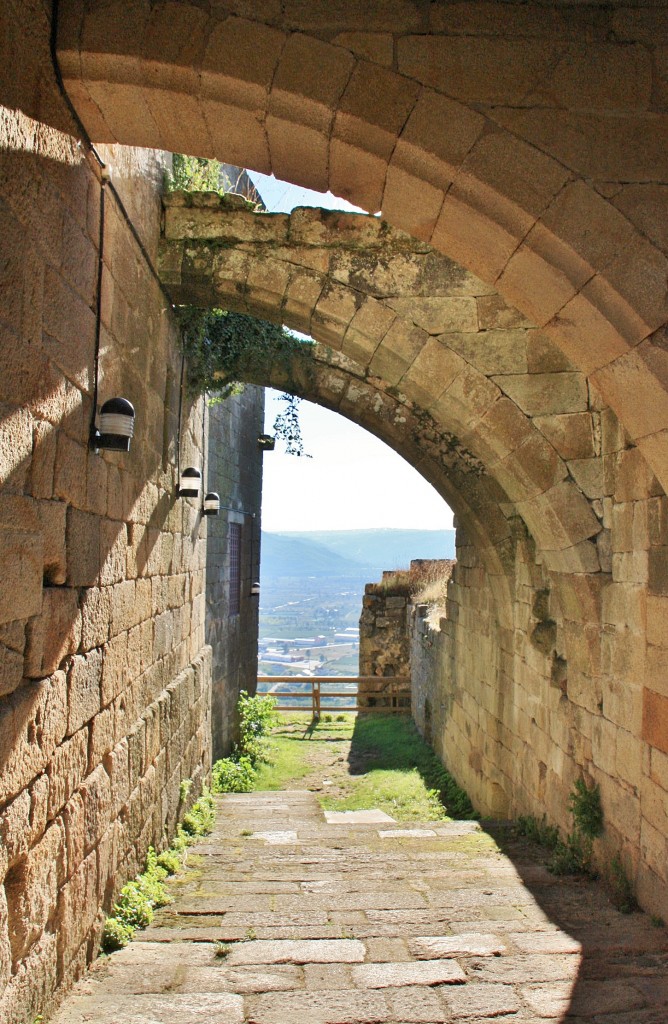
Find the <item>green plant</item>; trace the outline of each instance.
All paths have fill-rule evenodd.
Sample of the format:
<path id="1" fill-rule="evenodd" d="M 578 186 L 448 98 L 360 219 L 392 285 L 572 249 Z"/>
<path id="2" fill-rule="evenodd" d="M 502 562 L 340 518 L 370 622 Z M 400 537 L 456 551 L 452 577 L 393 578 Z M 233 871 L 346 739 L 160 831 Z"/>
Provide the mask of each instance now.
<path id="1" fill-rule="evenodd" d="M 252 791 L 255 779 L 255 772 L 249 757 L 241 756 L 237 761 L 233 757 L 221 759 L 214 763 L 212 770 L 212 785 L 214 793 L 224 793 L 228 792 L 241 793 Z"/>
<path id="2" fill-rule="evenodd" d="M 278 370 L 289 385 L 295 386 L 296 378 L 310 374 L 313 342 L 297 337 L 282 327 L 237 312 L 180 305 L 174 309 L 181 328 L 181 340 L 187 363 L 187 388 L 192 396 L 208 393 L 213 395 L 212 402 L 220 401 L 243 390 L 241 382 L 246 378 L 268 380 Z M 281 397 L 287 407 L 277 416 L 273 427 L 275 434 L 285 442 L 287 454 L 305 455 L 298 414 L 299 399 L 294 394 L 286 394 Z"/>
<path id="3" fill-rule="evenodd" d="M 194 839 L 207 835 L 211 832 L 215 821 L 215 812 L 212 798 L 208 789 L 204 788 L 202 795 L 198 801 L 184 817 L 181 826 L 184 832 Z"/>
<path id="4" fill-rule="evenodd" d="M 170 904 L 174 900 L 164 883 L 168 876 L 179 870 L 186 849 L 197 837 L 208 834 L 212 829 L 215 816 L 212 797 L 207 789 L 185 817 L 183 826 L 178 827 L 171 848 L 158 855 L 152 847 L 148 849 L 145 870 L 123 886 L 113 907 L 113 914 L 106 920 L 101 943 L 102 952 L 109 953 L 124 947 L 132 938 L 136 929 L 145 927 L 153 921 L 154 908 Z"/>
<path id="5" fill-rule="evenodd" d="M 253 834 L 252 830 L 248 829 L 243 829 L 240 834 L 243 837 L 249 837 L 253 835 Z"/>
<path id="6" fill-rule="evenodd" d="M 212 783 L 214 792 L 249 792 L 254 788 L 257 765 L 266 760 L 265 738 L 270 731 L 276 719 L 275 711 L 276 700 L 271 694 L 250 696 L 247 691 L 241 690 L 237 706 L 240 721 L 239 732 L 239 742 L 230 757 L 221 759 L 214 764 L 212 770 Z"/>
<path id="7" fill-rule="evenodd" d="M 189 156 L 182 154 L 172 154 L 172 172 L 166 172 L 164 182 L 166 191 L 202 192 L 202 191 L 222 193 L 220 181 L 221 177 L 221 164 L 216 160 Z"/>
<path id="8" fill-rule="evenodd" d="M 106 953 L 110 953 L 123 948 L 130 942 L 134 934 L 135 929 L 113 917 L 106 918 L 102 939 L 102 950 Z"/>
<path id="9" fill-rule="evenodd" d="M 638 909 L 638 904 L 630 881 L 622 863 L 620 856 L 616 854 L 611 860 L 609 881 L 611 900 L 616 909 L 623 913 L 631 913 Z"/>
<path id="10" fill-rule="evenodd" d="M 544 816 L 540 821 L 533 816 L 520 816 L 517 820 L 515 826 L 516 833 L 550 849 L 555 849 L 560 841 L 559 830 L 556 826 L 548 825 Z"/>
<path id="11" fill-rule="evenodd" d="M 246 929 L 245 937 L 245 941 L 254 941 L 257 937 L 256 930 L 251 926 Z"/>
<path id="12" fill-rule="evenodd" d="M 180 802 L 184 802 L 187 798 L 189 794 L 193 784 L 191 779 L 183 779 L 180 783 L 179 792 Z"/>
<path id="13" fill-rule="evenodd" d="M 265 760 L 265 748 L 264 739 L 271 730 L 276 720 L 276 698 L 270 694 L 250 696 L 247 691 L 241 690 L 237 706 L 240 717 L 240 733 L 239 746 L 240 756 L 247 757 L 254 767 L 258 762 Z"/>
<path id="14" fill-rule="evenodd" d="M 583 779 L 579 778 L 575 783 L 574 788 L 569 798 L 569 807 L 574 819 L 574 829 L 593 840 L 603 833 L 603 813 L 601 803 L 599 785 L 595 784 L 590 790 Z"/>
<path id="15" fill-rule="evenodd" d="M 176 850 L 171 848 L 159 854 L 157 858 L 157 864 L 166 871 L 167 875 L 172 875 L 178 872 L 181 866 L 181 860 Z"/>
<path id="16" fill-rule="evenodd" d="M 553 855 L 547 867 L 555 874 L 591 873 L 591 866 L 594 839 L 603 833 L 603 814 L 600 797 L 600 789 L 596 783 L 589 789 L 582 778 L 576 781 L 569 798 L 569 806 L 573 819 L 573 828 L 564 841 L 560 839 L 555 846 Z"/>
<path id="17" fill-rule="evenodd" d="M 650 921 L 653 927 L 660 928 L 665 928 L 665 922 L 663 918 L 659 915 L 653 915 L 650 917 Z"/>
<path id="18" fill-rule="evenodd" d="M 220 940 L 215 942 L 214 949 L 214 953 L 215 957 L 220 958 L 224 958 L 228 956 L 231 951 L 231 946 L 227 943 Z"/>

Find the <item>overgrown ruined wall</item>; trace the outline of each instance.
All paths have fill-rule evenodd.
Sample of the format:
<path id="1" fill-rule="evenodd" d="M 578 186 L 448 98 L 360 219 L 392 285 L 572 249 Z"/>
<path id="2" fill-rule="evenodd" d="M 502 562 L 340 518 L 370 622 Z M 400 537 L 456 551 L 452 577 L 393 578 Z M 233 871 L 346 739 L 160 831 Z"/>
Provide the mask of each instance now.
<path id="1" fill-rule="evenodd" d="M 0 234 L 2 238 L 0 330 L 0 766 L 0 1021 L 21 1024 L 50 1009 L 56 992 L 67 987 L 96 952 L 104 915 L 119 887 L 142 866 L 149 845 L 162 846 L 184 811 L 179 782 L 193 779 L 189 800 L 195 799 L 208 772 L 211 754 L 211 649 L 205 644 L 205 577 L 207 524 L 196 501 L 176 498 L 180 355 L 170 306 L 150 268 L 159 236 L 163 156 L 148 151 L 100 148 L 112 181 L 147 252 L 143 254 L 110 188 L 106 186 L 102 269 L 99 401 L 121 394 L 136 404 L 137 420 L 130 454 L 93 453 L 87 445 L 93 406 L 101 183 L 97 164 L 74 139 L 21 113 L 22 97 L 68 116 L 60 107 L 48 55 L 48 24 L 41 4 L 18 7 L 12 28 L 21 38 L 21 16 L 30 24 L 31 49 L 24 48 L 9 107 L 0 108 Z M 184 402 L 181 436 L 182 464 L 202 465 L 203 402 Z M 216 415 L 211 446 L 224 433 L 227 457 L 237 442 L 241 410 L 232 404 Z M 252 458 L 243 468 L 238 456 L 230 461 L 224 490 L 236 496 L 239 475 L 258 473 Z M 210 566 L 223 573 L 212 550 Z"/>

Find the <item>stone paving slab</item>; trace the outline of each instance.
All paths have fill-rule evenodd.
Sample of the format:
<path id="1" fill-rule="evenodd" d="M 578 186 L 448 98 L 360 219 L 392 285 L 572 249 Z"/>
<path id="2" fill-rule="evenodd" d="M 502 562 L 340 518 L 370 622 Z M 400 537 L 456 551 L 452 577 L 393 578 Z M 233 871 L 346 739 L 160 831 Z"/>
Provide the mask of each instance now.
<path id="1" fill-rule="evenodd" d="M 179 994 L 170 992 L 169 994 L 131 995 L 72 996 L 57 1015 L 58 1024 L 81 1024 L 88 1021 L 100 1024 L 174 1024 L 244 1024 L 244 999 L 239 995 L 224 993 L 207 993 Z"/>
<path id="2" fill-rule="evenodd" d="M 411 953 L 420 960 L 427 959 L 469 956 L 496 956 L 506 952 L 507 947 L 496 935 L 485 933 L 461 933 L 457 935 L 428 937 L 419 936 L 410 940 L 408 946 Z"/>
<path id="3" fill-rule="evenodd" d="M 360 989 L 368 989 L 423 985 L 457 984 L 466 982 L 466 975 L 459 965 L 451 960 L 437 960 L 426 962 L 417 962 L 411 961 L 395 963 L 389 962 L 378 964 L 363 964 L 352 968 L 353 983 Z"/>
<path id="4" fill-rule="evenodd" d="M 393 823 L 397 820 L 379 809 L 371 809 L 369 810 L 345 811 L 324 811 L 325 819 L 328 824 L 360 824 Z"/>
<path id="5" fill-rule="evenodd" d="M 227 960 L 230 965 L 246 964 L 313 963 L 360 963 L 365 959 L 365 946 L 357 940 L 325 940 L 294 941 L 288 940 L 264 941 L 251 941 L 239 944 L 232 948 Z"/>
<path id="6" fill-rule="evenodd" d="M 621 915 L 612 908 L 600 887 L 579 879 L 556 879 L 530 858 L 526 846 L 511 862 L 478 823 L 429 823 L 379 830 L 377 820 L 327 823 L 312 793 L 234 794 L 218 799 L 218 823 L 212 835 L 193 849 L 189 862 L 197 869 L 173 882 L 175 902 L 157 913 L 154 922 L 123 951 L 97 961 L 54 1018 L 53 1024 L 458 1024 L 562 1024 L 668 1024 L 668 944 L 666 930 L 654 928 L 643 914 Z M 266 838 L 288 833 L 297 838 L 277 845 Z"/>

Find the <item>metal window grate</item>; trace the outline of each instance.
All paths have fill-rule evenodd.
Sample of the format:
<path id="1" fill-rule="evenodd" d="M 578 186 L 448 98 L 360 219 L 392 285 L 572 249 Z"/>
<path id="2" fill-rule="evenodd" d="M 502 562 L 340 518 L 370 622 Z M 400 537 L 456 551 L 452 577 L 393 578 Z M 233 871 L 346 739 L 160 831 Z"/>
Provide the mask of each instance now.
<path id="1" fill-rule="evenodd" d="M 229 615 L 236 615 L 240 613 L 241 580 L 241 554 L 242 524 L 232 523 L 229 526 L 229 563 L 230 567 L 229 584 Z"/>

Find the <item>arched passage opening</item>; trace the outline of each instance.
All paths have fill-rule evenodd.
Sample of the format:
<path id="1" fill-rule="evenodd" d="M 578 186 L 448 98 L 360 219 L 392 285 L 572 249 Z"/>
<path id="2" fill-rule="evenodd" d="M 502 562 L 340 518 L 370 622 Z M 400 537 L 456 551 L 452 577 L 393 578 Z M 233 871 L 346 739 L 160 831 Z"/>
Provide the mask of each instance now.
<path id="1" fill-rule="evenodd" d="M 449 683 L 459 715 L 442 724 L 442 751 L 457 750 L 453 771 L 490 814 L 525 809 L 560 816 L 577 767 L 589 761 L 587 728 L 565 682 L 566 664 L 578 693 L 596 693 L 598 671 L 595 650 L 603 621 L 602 593 L 611 581 L 606 555 L 608 531 L 590 472 L 601 465 L 599 433 L 606 414 L 590 397 L 583 377 L 556 352 L 547 338 L 480 281 L 431 249 L 371 217 L 311 210 L 276 216 L 231 210 L 214 195 L 194 205 L 186 196 L 168 196 L 161 259 L 162 274 L 176 301 L 223 306 L 281 322 L 318 340 L 311 365 L 288 372 L 278 363 L 261 368 L 253 382 L 281 387 L 337 410 L 379 435 L 421 471 L 455 510 L 466 554 L 454 577 L 452 592 L 459 596 L 459 620 L 453 630 Z M 556 772 L 540 755 L 543 730 L 550 744 L 567 735 L 564 761 Z M 476 634 L 476 610 L 484 606 L 490 596 L 490 617 Z M 473 687 L 475 712 L 463 710 Z"/>
<path id="2" fill-rule="evenodd" d="M 665 900 L 666 546 L 666 499 L 649 466 L 662 476 L 666 417 L 661 343 L 665 190 L 662 91 L 647 60 L 664 27 L 610 7 L 577 15 L 578 31 L 588 30 L 591 50 L 579 50 L 558 12 L 513 10 L 509 56 L 493 66 L 515 71 L 481 96 L 490 64 L 478 60 L 477 81 L 443 82 L 443 35 L 473 55 L 490 28 L 442 25 L 437 8 L 397 14 L 389 40 L 387 13 L 364 10 L 365 24 L 338 24 L 319 4 L 249 23 L 222 5 L 222 20 L 186 3 L 157 5 L 92 4 L 84 6 L 59 4 L 62 64 L 68 86 L 91 135 L 222 155 L 276 169 L 293 180 L 332 181 L 336 190 L 383 207 L 389 220 L 445 250 L 498 287 L 569 351 L 575 372 L 585 371 L 591 410 L 543 427 L 568 470 L 565 490 L 582 492 L 598 522 L 597 563 L 563 560 L 576 549 L 570 500 L 550 513 L 539 503 L 529 530 L 539 541 L 539 567 L 529 540 L 514 577 L 518 592 L 539 586 L 549 570 L 568 639 L 568 704 L 513 701 L 515 726 L 556 774 L 584 766 L 602 787 L 608 852 L 620 851 L 645 903 L 666 915 Z M 43 1008 L 26 995 L 25 977 L 39 977 L 45 993 L 53 990 L 94 943 L 97 909 L 115 878 L 133 873 L 139 845 L 161 836 L 160 802 L 169 822 L 176 821 L 179 791 L 171 737 L 184 735 L 195 701 L 205 717 L 207 667 L 201 660 L 201 550 L 196 509 L 173 502 L 176 389 L 167 369 L 176 358 L 174 326 L 137 243 L 113 203 L 108 203 L 107 296 L 107 381 L 132 385 L 150 412 L 139 425 L 134 463 L 97 459 L 85 448 L 90 406 L 100 182 L 72 142 L 29 118 L 71 129 L 51 78 L 45 6 L 22 5 L 16 14 L 45 59 L 37 76 L 24 38 L 16 47 L 27 61 L 7 90 L 22 114 L 3 159 L 3 222 L 9 255 L 2 349 L 11 371 L 2 382 L 9 471 L 3 482 L 3 550 L 20 554 L 21 585 L 3 592 L 2 655 L 10 674 L 2 708 L 12 741 L 3 747 L 3 796 L 11 796 L 11 846 L 2 845 L 12 863 L 12 922 L 21 899 L 35 900 L 9 945 L 4 905 L 0 905 L 0 980 L 9 987 L 1 1009 L 26 1020 Z M 505 399 L 469 372 L 457 375 L 470 400 L 454 432 L 472 453 L 465 429 L 474 416 L 478 456 L 511 501 L 494 492 L 508 525 L 520 525 L 512 510 L 525 501 L 525 525 L 539 494 L 519 491 L 520 464 L 504 475 L 503 461 L 540 412 L 525 410 L 514 438 L 494 426 Z M 510 95 L 530 53 L 537 54 L 543 101 L 527 111 Z M 501 650 L 512 686 L 534 677 L 541 651 L 515 652 L 512 637 Z M 410 362 L 403 347 L 398 361 L 385 352 L 379 379 L 396 389 Z M 84 818 L 93 830 L 76 832 L 77 856 L 63 860 L 65 805 L 73 827 Z M 206 739 L 184 741 L 191 776 L 206 762 Z M 214 96 L 202 67 L 209 31 L 216 26 Z M 134 178 L 143 158 L 115 151 L 119 178 Z M 111 775 L 118 799 L 126 795 L 132 814 L 120 821 L 107 797 Z M 321 57 L 348 62 L 350 79 L 323 75 Z M 157 242 L 157 203 L 152 192 L 143 237 Z M 202 107 L 208 106 L 217 137 L 196 138 Z M 482 133 L 467 143 L 456 130 L 471 112 Z M 288 28 L 285 48 L 267 62 L 264 45 Z M 116 693 L 102 669 L 102 651 L 128 692 Z M 68 932 L 55 937 L 53 910 L 61 896 Z M 337 327 L 332 334 L 367 375 L 368 351 L 348 352 Z M 190 442 L 202 436 L 197 408 L 185 428 Z M 597 67 L 629 91 L 603 90 Z M 329 344 L 330 309 L 323 295 L 323 341 Z M 633 54 L 634 78 L 613 71 Z M 560 139 L 545 137 L 549 124 L 567 126 Z M 455 391 L 449 387 L 450 428 L 456 425 Z M 518 787 L 526 769 L 507 758 Z M 562 789 L 553 817 L 563 817 L 567 790 Z M 551 721 L 554 743 L 534 731 Z M 371 327 L 347 338 L 364 347 Z M 180 20 L 206 33 L 174 31 Z M 527 610 L 516 630 L 534 629 Z M 593 546 L 586 535 L 581 553 L 589 560 Z M 316 49 L 316 68 L 302 58 Z M 524 787 L 535 783 L 534 761 Z M 36 185 L 27 203 L 24 182 Z"/>
<path id="3" fill-rule="evenodd" d="M 452 24 L 433 11 L 376 11 L 364 33 L 355 12 L 332 17 L 325 4 L 284 14 L 265 8 L 242 18 L 233 3 L 210 12 L 193 3 L 123 6 L 66 0 L 59 7 L 58 53 L 65 86 L 93 139 L 215 156 L 344 196 L 454 257 L 497 288 L 547 333 L 580 370 L 589 376 L 646 456 L 658 478 L 665 481 L 666 403 L 662 381 L 661 332 L 667 317 L 665 239 L 652 227 L 653 213 L 665 194 L 644 184 L 665 181 L 665 105 L 653 90 L 650 50 L 662 36 L 660 21 L 650 27 L 613 8 L 597 26 L 586 11 L 570 33 L 556 8 L 547 19 L 539 5 L 506 22 L 507 8 Z M 624 96 L 613 85 L 633 52 L 633 84 Z M 486 73 L 489 59 L 508 70 L 499 78 Z M 648 397 L 641 414 L 630 393 L 640 390 Z M 495 16 L 506 26 L 502 39 L 492 29 Z M 577 46 L 578 33 L 590 33 L 589 46 Z"/>

